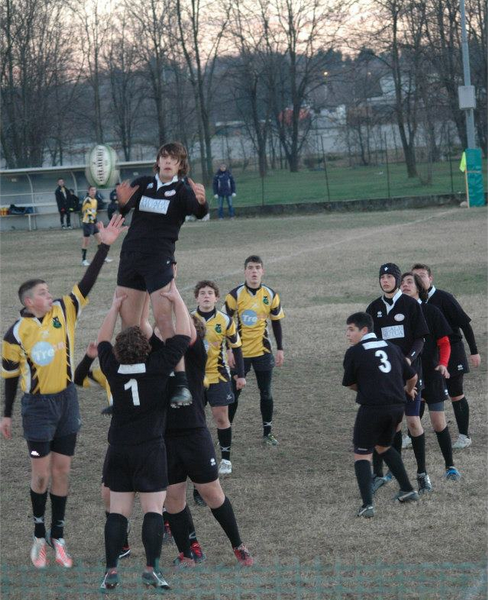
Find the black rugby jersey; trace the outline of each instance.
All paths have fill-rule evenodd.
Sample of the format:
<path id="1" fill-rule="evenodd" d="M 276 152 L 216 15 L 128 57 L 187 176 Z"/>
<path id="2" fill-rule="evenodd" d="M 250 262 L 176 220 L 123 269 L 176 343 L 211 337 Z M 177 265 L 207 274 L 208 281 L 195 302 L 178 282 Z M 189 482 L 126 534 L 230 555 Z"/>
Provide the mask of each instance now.
<path id="1" fill-rule="evenodd" d="M 132 188 L 139 184 L 139 188 L 127 204 L 118 211 L 123 215 L 127 214 L 133 206 L 134 211 L 129 229 L 122 245 L 122 251 L 134 251 L 150 254 L 158 254 L 173 257 L 180 229 L 187 216 L 193 215 L 200 219 L 208 213 L 209 208 L 207 201 L 203 206 L 198 202 L 192 188 L 186 183 L 176 177 L 170 182 L 164 184 L 157 175 L 153 177 L 147 176 L 138 178 L 131 183 Z"/>
<path id="2" fill-rule="evenodd" d="M 387 340 L 400 347 L 405 356 L 409 353 L 415 340 L 423 337 L 429 333 L 429 331 L 419 303 L 414 299 L 398 291 L 393 298 L 393 304 L 390 305 L 381 297 L 375 300 L 367 307 L 366 311 L 373 318 L 374 326 L 374 331 L 378 338 Z"/>
<path id="3" fill-rule="evenodd" d="M 381 405 L 406 404 L 406 395 L 404 389 L 405 382 L 415 376 L 415 372 L 408 364 L 400 348 L 387 341 L 379 340 L 373 332 L 364 336 L 360 342 L 347 350 L 343 361 L 344 371 L 342 385 L 347 387 L 356 384 L 358 388 L 356 403 L 366 405 Z"/>
<path id="4" fill-rule="evenodd" d="M 436 288 L 433 286 L 429 289 L 427 303 L 436 306 L 443 314 L 451 328 L 452 332 L 449 337 L 451 345 L 451 354 L 448 367 L 451 377 L 460 374 L 469 372 L 469 367 L 463 342 L 463 338 L 460 329 L 464 332 L 471 354 L 478 354 L 475 338 L 470 324 L 471 318 L 467 315 L 453 295 L 445 291 Z"/>
<path id="5" fill-rule="evenodd" d="M 109 383 L 113 398 L 113 414 L 107 440 L 113 445 L 133 445 L 162 438 L 165 427 L 168 402 L 165 392 L 168 378 L 183 355 L 189 344 L 189 336 L 175 335 L 167 340 L 163 348 L 150 354 L 146 362 L 128 365 L 121 364 L 116 360 L 111 342 L 101 342 L 98 346 L 98 355 L 101 368 Z"/>
<path id="6" fill-rule="evenodd" d="M 183 430 L 206 427 L 204 391 L 204 382 L 207 357 L 204 341 L 198 336 L 195 343 L 189 347 L 185 354 L 185 368 L 188 382 L 188 386 L 193 398 L 193 404 L 176 409 L 168 408 L 166 428 L 166 436 L 176 435 Z M 172 380 L 175 378 L 170 378 L 168 388 L 168 394 L 170 394 Z"/>
<path id="7" fill-rule="evenodd" d="M 439 349 L 437 345 L 437 340 L 450 335 L 452 331 L 447 321 L 439 309 L 432 305 L 422 303 L 421 306 L 425 319 L 429 329 L 429 334 L 425 336 L 425 342 L 421 356 L 422 361 L 423 373 L 424 379 L 428 379 L 439 364 Z"/>

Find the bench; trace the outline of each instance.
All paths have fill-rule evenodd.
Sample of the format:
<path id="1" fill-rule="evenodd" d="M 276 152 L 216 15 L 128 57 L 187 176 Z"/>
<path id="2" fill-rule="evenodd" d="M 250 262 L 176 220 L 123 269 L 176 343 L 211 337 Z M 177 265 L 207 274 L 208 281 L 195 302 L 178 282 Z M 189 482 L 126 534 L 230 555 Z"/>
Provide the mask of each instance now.
<path id="1" fill-rule="evenodd" d="M 52 202 L 47 202 L 45 203 L 27 203 L 21 204 L 21 203 L 14 205 L 20 208 L 32 208 L 34 212 L 23 214 L 14 214 L 0 215 L 0 219 L 13 218 L 17 218 L 28 217 L 28 230 L 30 231 L 37 230 L 37 222 L 36 217 L 59 215 L 59 212 L 56 204 Z M 78 223 L 77 227 L 81 227 L 81 212 L 73 212 L 71 216 L 78 215 Z M 52 210 L 44 210 L 40 212 L 36 209 L 43 208 L 50 209 Z M 106 207 L 97 212 L 99 213 L 106 212 Z M 73 222 L 72 226 L 76 226 Z"/>

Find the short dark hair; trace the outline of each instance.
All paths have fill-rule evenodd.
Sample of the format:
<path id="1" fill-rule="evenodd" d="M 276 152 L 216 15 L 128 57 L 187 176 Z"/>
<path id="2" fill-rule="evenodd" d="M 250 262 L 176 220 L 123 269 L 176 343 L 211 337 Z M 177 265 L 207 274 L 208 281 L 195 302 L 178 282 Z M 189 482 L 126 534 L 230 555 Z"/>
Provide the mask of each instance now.
<path id="1" fill-rule="evenodd" d="M 19 287 L 18 291 L 18 295 L 21 303 L 25 306 L 24 300 L 26 296 L 30 296 L 31 293 L 34 287 L 38 285 L 47 283 L 44 280 L 36 278 L 37 279 L 31 279 L 25 282 Z"/>
<path id="2" fill-rule="evenodd" d="M 191 316 L 196 330 L 197 336 L 202 339 L 205 338 L 206 332 L 206 327 L 202 320 L 198 317 L 197 316 L 192 314 Z"/>
<path id="3" fill-rule="evenodd" d="M 264 265 L 263 261 L 260 256 L 256 255 L 251 255 L 245 259 L 244 265 L 245 269 L 249 263 L 257 263 L 261 265 L 261 266 L 265 266 Z"/>
<path id="4" fill-rule="evenodd" d="M 194 290 L 194 295 L 196 299 L 200 290 L 205 287 L 209 287 L 213 289 L 215 291 L 215 295 L 220 298 L 220 294 L 219 289 L 216 283 L 210 280 L 201 280 L 195 285 Z"/>
<path id="5" fill-rule="evenodd" d="M 113 349 L 117 361 L 122 364 L 134 364 L 146 362 L 148 356 L 151 351 L 151 346 L 147 338 L 141 328 L 137 326 L 133 326 L 125 329 L 117 335 Z"/>
<path id="6" fill-rule="evenodd" d="M 431 269 L 428 265 L 421 263 L 416 263 L 411 267 L 411 271 L 416 270 L 423 270 L 427 271 L 428 275 L 430 276 L 432 275 L 431 270 Z"/>
<path id="7" fill-rule="evenodd" d="M 405 277 L 409 276 L 413 277 L 419 296 L 419 297 L 422 302 L 426 302 L 428 299 L 428 293 L 424 286 L 422 281 L 419 275 L 415 274 L 412 272 L 404 272 L 401 277 L 402 282 Z"/>
<path id="8" fill-rule="evenodd" d="M 374 329 L 374 325 L 372 317 L 368 313 L 364 312 L 358 312 L 353 314 L 348 317 L 346 323 L 347 325 L 352 324 L 357 326 L 360 330 L 366 327 L 368 330 L 368 332 L 372 332 Z"/>
<path id="9" fill-rule="evenodd" d="M 189 171 L 188 153 L 184 145 L 179 142 L 172 142 L 163 145 L 159 148 L 153 169 L 155 173 L 159 173 L 159 167 L 158 162 L 161 156 L 166 156 L 168 155 L 179 160 L 180 164 L 178 175 L 180 178 L 188 175 Z"/>

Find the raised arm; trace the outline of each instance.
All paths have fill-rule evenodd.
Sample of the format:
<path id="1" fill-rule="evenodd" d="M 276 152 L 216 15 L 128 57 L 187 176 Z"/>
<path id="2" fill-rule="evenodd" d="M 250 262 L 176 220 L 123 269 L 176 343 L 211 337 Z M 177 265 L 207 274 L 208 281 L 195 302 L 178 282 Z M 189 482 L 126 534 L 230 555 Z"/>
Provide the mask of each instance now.
<path id="1" fill-rule="evenodd" d="M 102 342 L 111 342 L 113 335 L 117 319 L 120 309 L 122 303 L 127 296 L 123 295 L 118 297 L 114 293 L 112 304 L 100 328 L 98 335 L 97 342 L 97 346 Z"/>
<path id="2" fill-rule="evenodd" d="M 172 303 L 175 316 L 175 334 L 191 337 L 190 316 L 187 308 L 176 286 L 175 280 L 173 278 L 169 290 L 166 292 L 161 292 L 161 295 L 168 299 Z"/>

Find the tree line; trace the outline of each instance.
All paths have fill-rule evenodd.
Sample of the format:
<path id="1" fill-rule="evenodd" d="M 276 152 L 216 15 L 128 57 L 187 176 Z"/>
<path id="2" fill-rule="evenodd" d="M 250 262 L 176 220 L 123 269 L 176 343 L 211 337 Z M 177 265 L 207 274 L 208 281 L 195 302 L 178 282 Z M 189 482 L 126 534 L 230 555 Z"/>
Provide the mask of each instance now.
<path id="1" fill-rule="evenodd" d="M 439 116 L 452 123 L 461 145 L 466 146 L 464 115 L 458 108 L 457 87 L 463 84 L 459 0 L 372 0 L 366 5 L 354 0 L 123 0 L 117 4 L 99 0 L 5 0 L 2 5 L 1 76 L 2 121 L 1 144 L 4 160 L 9 168 L 41 166 L 45 161 L 62 165 L 68 144 L 117 141 L 126 161 L 133 159 L 134 146 L 141 143 L 158 145 L 175 138 L 189 146 L 198 141 L 203 179 L 209 182 L 214 169 L 211 142 L 217 122 L 240 121 L 253 144 L 262 176 L 268 168 L 270 138 L 277 139 L 290 171 L 298 170 L 302 154 L 313 129 L 314 115 L 340 102 L 347 107 L 348 135 L 353 136 L 365 162 L 374 124 L 389 119 L 397 126 L 409 176 L 416 176 L 416 150 L 420 133 L 427 141 L 431 160 L 438 159 Z M 468 0 L 466 4 L 472 75 L 477 94 L 476 129 L 479 145 L 487 149 L 486 91 L 487 63 L 486 6 L 483 0 Z M 390 100 L 381 111 L 370 101 L 379 81 L 390 81 Z"/>

